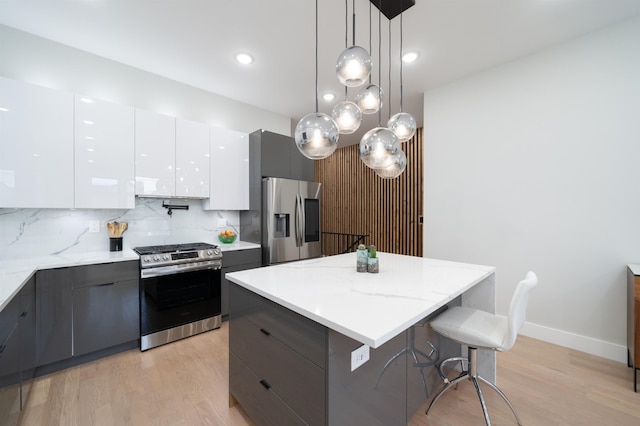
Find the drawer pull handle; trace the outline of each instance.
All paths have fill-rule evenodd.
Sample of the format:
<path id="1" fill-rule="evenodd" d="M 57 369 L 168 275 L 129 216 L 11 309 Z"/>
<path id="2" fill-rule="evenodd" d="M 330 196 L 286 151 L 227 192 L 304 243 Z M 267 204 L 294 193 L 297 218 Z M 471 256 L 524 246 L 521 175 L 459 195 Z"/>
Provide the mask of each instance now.
<path id="1" fill-rule="evenodd" d="M 264 334 L 268 336 L 271 334 L 270 332 L 262 328 L 259 330 Z"/>
<path id="2" fill-rule="evenodd" d="M 271 386 L 267 381 L 263 379 L 262 381 L 261 379 L 259 383 L 266 389 L 268 390 L 272 387 Z"/>

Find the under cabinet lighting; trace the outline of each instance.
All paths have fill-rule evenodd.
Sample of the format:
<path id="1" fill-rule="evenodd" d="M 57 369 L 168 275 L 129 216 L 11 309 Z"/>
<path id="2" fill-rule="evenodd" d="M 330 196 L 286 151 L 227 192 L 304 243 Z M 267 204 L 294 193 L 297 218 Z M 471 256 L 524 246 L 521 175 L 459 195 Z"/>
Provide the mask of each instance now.
<path id="1" fill-rule="evenodd" d="M 89 120 L 85 120 L 82 122 L 88 125 L 93 125 L 94 123 L 94 122 Z"/>
<path id="2" fill-rule="evenodd" d="M 4 107 L 0 107 L 0 112 L 8 112 L 9 110 L 9 109 Z"/>
<path id="3" fill-rule="evenodd" d="M 89 103 L 93 103 L 93 100 L 90 98 L 86 97 L 82 97 L 80 98 L 82 102 Z"/>

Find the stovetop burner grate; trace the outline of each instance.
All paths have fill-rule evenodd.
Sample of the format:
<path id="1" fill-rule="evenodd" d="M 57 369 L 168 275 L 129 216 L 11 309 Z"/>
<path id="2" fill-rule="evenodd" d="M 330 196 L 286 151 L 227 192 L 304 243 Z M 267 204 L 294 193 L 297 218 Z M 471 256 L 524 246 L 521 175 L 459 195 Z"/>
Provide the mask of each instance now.
<path id="1" fill-rule="evenodd" d="M 167 253 L 171 253 L 188 251 L 203 250 L 214 249 L 218 247 L 217 245 L 201 242 L 196 243 L 178 244 L 159 245 L 153 246 L 146 246 L 133 248 L 135 252 L 141 255 L 158 254 Z"/>

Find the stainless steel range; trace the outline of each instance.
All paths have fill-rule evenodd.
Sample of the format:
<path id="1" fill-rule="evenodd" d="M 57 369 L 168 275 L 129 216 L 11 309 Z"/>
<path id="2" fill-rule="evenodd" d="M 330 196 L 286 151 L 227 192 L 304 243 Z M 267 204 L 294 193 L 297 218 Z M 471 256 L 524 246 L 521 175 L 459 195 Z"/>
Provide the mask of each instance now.
<path id="1" fill-rule="evenodd" d="M 221 326 L 221 279 L 222 251 L 215 245 L 204 243 L 182 244 L 138 247 L 133 250 L 140 255 L 140 309 L 141 347 L 142 351 L 216 328 Z"/>

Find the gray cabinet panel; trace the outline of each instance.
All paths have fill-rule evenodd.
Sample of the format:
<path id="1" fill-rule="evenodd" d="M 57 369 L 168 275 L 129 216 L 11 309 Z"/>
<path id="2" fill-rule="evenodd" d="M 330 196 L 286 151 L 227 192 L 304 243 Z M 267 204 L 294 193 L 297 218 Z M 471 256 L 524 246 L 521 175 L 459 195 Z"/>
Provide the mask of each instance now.
<path id="1" fill-rule="evenodd" d="M 226 278 L 227 273 L 235 272 L 255 268 L 261 266 L 261 261 L 262 253 L 260 248 L 232 251 L 225 252 L 223 256 L 222 276 L 221 285 L 221 315 L 227 319 L 229 312 L 229 287 L 230 283 Z"/>
<path id="2" fill-rule="evenodd" d="M 9 333 L 0 343 L 0 424 L 5 425 L 17 425 L 20 414 L 20 356 L 19 333 L 16 321 L 14 317 L 14 323 Z M 6 329 L 1 331 L 6 332 Z"/>
<path id="3" fill-rule="evenodd" d="M 230 297 L 232 316 L 243 316 L 281 341 L 323 369 L 326 366 L 327 331 L 325 327 L 288 309 L 282 307 L 260 296 L 237 285 L 232 285 Z"/>
<path id="4" fill-rule="evenodd" d="M 264 382 L 253 374 L 249 368 L 237 357 L 231 352 L 229 359 L 230 392 L 238 400 L 242 407 L 256 424 L 261 425 L 271 425 L 275 426 L 288 425 L 306 425 L 306 423 L 293 411 L 273 392 L 269 388 L 268 383 Z"/>
<path id="5" fill-rule="evenodd" d="M 61 268 L 38 271 L 36 275 L 36 345 L 37 357 L 36 362 L 37 366 L 41 366 L 66 359 L 72 357 L 72 286 L 69 276 L 69 268 Z"/>
<path id="6" fill-rule="evenodd" d="M 139 319 L 139 281 L 135 279 L 126 281 L 89 286 L 80 287 L 73 290 L 73 310 L 74 314 L 73 325 L 74 347 L 74 356 L 86 354 L 91 352 L 125 343 L 140 338 Z"/>
<path id="7" fill-rule="evenodd" d="M 324 425 L 326 409 L 325 380 L 325 371 L 259 328 L 254 324 L 244 318 L 234 318 L 230 325 L 230 343 L 235 354 L 246 363 L 260 380 L 264 380 L 271 385 L 271 390 L 281 398 L 301 417 L 311 425 Z M 304 386 L 299 385 L 304 382 Z"/>
<path id="8" fill-rule="evenodd" d="M 290 160 L 291 144 L 296 145 L 292 138 L 263 130 L 261 137 L 261 166 L 262 176 L 290 178 Z"/>
<path id="9" fill-rule="evenodd" d="M 34 292 L 34 278 L 31 278 L 23 287 L 18 294 L 0 313 L 0 425 L 16 425 L 30 388 L 30 381 L 33 376 L 33 372 L 35 360 L 35 325 L 34 321 L 35 317 L 32 312 Z"/>
<path id="10" fill-rule="evenodd" d="M 22 389 L 21 396 L 21 408 L 24 408 L 27 399 L 31 389 L 32 380 L 34 376 L 36 364 L 36 324 L 35 301 L 35 276 L 33 276 L 20 292 L 18 297 L 20 302 L 21 312 L 19 320 L 20 336 L 21 370 L 21 385 Z"/>
<path id="11" fill-rule="evenodd" d="M 70 268 L 70 279 L 73 284 L 74 289 L 86 286 L 99 285 L 123 281 L 131 280 L 139 278 L 139 261 L 128 261 L 126 262 L 121 262 L 81 266 Z"/>

